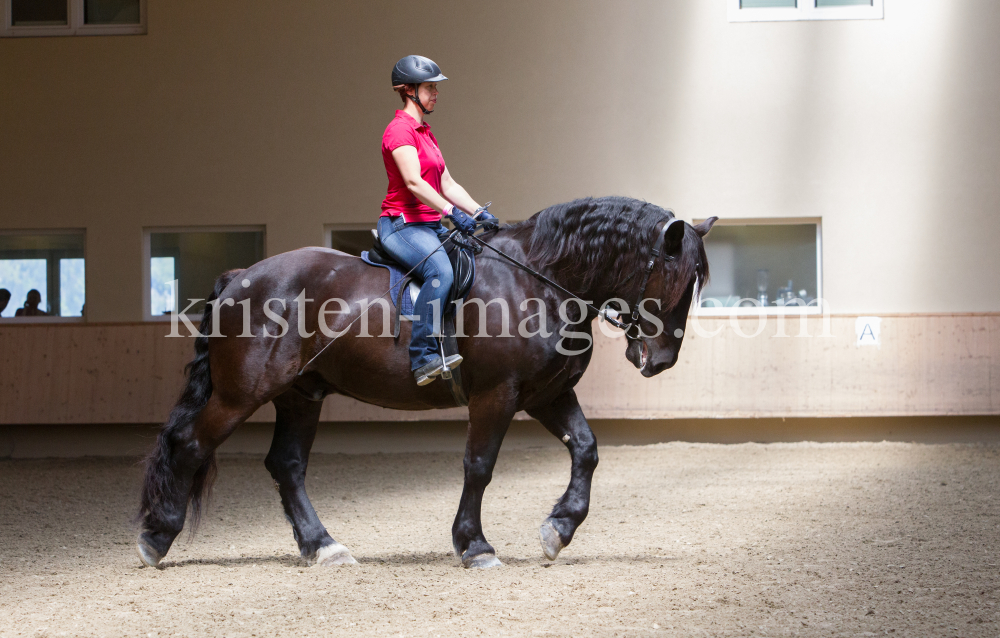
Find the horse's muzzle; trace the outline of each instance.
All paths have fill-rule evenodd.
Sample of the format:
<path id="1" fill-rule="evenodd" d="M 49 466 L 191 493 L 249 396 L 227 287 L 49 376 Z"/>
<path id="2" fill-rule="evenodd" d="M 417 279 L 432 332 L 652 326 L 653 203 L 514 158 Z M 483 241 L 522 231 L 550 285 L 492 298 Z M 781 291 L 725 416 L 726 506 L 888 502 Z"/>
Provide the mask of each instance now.
<path id="1" fill-rule="evenodd" d="M 672 367 L 677 361 L 677 353 L 671 349 L 659 348 L 650 348 L 648 343 L 645 339 L 629 340 L 626 352 L 626 358 L 638 369 L 644 377 L 649 378 L 655 376 L 661 372 Z"/>

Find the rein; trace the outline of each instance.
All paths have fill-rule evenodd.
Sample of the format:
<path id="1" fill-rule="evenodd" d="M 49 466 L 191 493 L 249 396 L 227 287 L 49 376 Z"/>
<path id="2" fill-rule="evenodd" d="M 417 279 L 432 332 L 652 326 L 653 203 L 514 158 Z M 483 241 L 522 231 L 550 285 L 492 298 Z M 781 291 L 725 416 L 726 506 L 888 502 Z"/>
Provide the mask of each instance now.
<path id="1" fill-rule="evenodd" d="M 643 298 L 654 265 L 662 250 L 667 230 L 670 225 L 681 220 L 674 218 L 666 223 L 660 233 L 658 233 L 646 266 L 641 286 L 629 320 L 622 321 L 618 318 L 620 314 L 613 310 L 606 308 L 602 310 L 578 296 L 539 272 L 522 263 L 474 235 L 468 236 L 482 246 L 488 248 L 513 264 L 532 275 L 544 283 L 560 291 L 582 303 L 599 317 L 625 332 L 626 338 L 636 340 L 642 335 L 638 325 L 639 319 L 639 305 Z M 674 257 L 670 255 L 664 255 L 664 261 L 673 261 Z M 612 311 L 616 316 L 611 316 Z"/>

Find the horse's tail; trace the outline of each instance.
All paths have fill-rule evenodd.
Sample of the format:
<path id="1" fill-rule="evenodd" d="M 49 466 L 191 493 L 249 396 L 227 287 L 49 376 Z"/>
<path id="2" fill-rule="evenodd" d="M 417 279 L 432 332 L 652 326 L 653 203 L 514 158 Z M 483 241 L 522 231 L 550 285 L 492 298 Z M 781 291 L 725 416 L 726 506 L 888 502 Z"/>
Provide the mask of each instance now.
<path id="1" fill-rule="evenodd" d="M 212 292 L 206 301 L 205 311 L 194 344 L 195 356 L 185 367 L 187 382 L 167 421 L 160 431 L 154 448 L 145 461 L 145 474 L 139 517 L 159 518 L 159 510 L 165 503 L 174 502 L 184 495 L 177 493 L 176 471 L 179 465 L 197 444 L 194 439 L 193 426 L 195 420 L 210 398 L 213 390 L 209 360 L 209 339 L 212 329 L 214 307 L 211 303 L 242 270 L 236 269 L 225 272 L 217 278 Z M 209 493 L 217 471 L 216 456 L 214 450 L 197 466 L 187 497 L 191 509 L 190 528 L 193 535 L 200 522 L 203 504 Z"/>

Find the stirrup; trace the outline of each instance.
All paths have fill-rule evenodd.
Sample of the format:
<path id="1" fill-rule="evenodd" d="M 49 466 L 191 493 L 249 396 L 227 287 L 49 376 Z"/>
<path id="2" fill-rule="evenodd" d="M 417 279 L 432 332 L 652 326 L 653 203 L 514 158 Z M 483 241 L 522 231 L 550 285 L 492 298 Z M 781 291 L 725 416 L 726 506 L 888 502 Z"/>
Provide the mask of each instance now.
<path id="1" fill-rule="evenodd" d="M 418 386 L 424 386 L 429 384 L 435 380 L 442 372 L 445 366 L 440 357 L 430 363 L 414 371 L 414 377 Z M 461 355 L 455 354 L 447 357 L 446 361 L 449 368 L 454 368 L 461 364 L 463 359 Z"/>

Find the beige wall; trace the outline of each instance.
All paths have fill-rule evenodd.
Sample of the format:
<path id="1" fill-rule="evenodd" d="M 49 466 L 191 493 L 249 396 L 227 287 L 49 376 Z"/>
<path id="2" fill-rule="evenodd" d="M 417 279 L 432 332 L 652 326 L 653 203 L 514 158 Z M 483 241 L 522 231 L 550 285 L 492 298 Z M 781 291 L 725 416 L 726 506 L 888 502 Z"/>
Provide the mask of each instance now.
<path id="1" fill-rule="evenodd" d="M 992 245 L 1000 231 L 1000 73 L 1000 5 L 993 0 L 886 0 L 885 20 L 729 24 L 724 0 L 431 2 L 287 0 L 150 0 L 148 36 L 1 39 L 0 51 L 0 228 L 87 227 L 88 318 L 93 322 L 142 319 L 141 242 L 143 226 L 266 224 L 269 254 L 322 242 L 323 223 L 372 221 L 383 193 L 385 178 L 378 150 L 380 134 L 398 102 L 388 87 L 391 64 L 405 53 L 420 52 L 437 60 L 449 76 L 433 125 L 455 176 L 480 200 L 492 199 L 501 218 L 520 219 L 547 205 L 585 195 L 626 194 L 675 208 L 684 217 L 823 217 L 825 293 L 836 313 L 1000 311 L 1000 252 Z"/>

